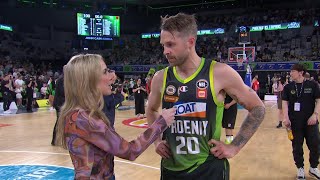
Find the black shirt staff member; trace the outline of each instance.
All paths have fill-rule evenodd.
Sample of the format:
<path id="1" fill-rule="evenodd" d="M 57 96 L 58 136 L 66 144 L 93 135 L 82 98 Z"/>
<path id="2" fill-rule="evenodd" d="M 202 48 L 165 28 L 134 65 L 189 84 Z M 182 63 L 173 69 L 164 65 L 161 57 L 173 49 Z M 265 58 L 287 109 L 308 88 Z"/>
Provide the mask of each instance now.
<path id="1" fill-rule="evenodd" d="M 320 179 L 320 175 L 319 171 L 317 167 L 319 163 L 319 150 L 318 152 L 319 137 L 318 118 L 320 110 L 320 94 L 319 87 L 314 81 L 305 80 L 304 75 L 307 72 L 303 65 L 299 64 L 294 64 L 291 68 L 290 75 L 293 81 L 284 87 L 283 96 L 282 107 L 283 105 L 284 120 L 283 122 L 286 127 L 291 127 L 293 134 L 294 138 L 292 141 L 293 155 L 296 166 L 298 169 L 297 175 L 297 179 L 305 179 L 304 168 L 303 149 L 303 145 L 304 139 L 305 137 L 307 145 L 310 152 L 310 156 L 309 160 L 311 166 L 309 172 L 310 175 Z"/>
<path id="2" fill-rule="evenodd" d="M 26 108 L 27 112 L 33 112 L 32 109 L 33 98 L 34 88 L 37 87 L 36 78 L 32 76 L 33 77 L 30 77 L 29 81 L 26 82 L 27 85 L 26 90 L 27 102 L 27 106 Z"/>
<path id="3" fill-rule="evenodd" d="M 133 87 L 133 91 L 135 99 L 135 114 L 136 114 L 138 118 L 140 118 L 144 117 L 145 113 L 144 99 L 145 97 L 146 90 L 141 84 L 141 80 L 140 77 L 137 81 L 137 84 Z"/>

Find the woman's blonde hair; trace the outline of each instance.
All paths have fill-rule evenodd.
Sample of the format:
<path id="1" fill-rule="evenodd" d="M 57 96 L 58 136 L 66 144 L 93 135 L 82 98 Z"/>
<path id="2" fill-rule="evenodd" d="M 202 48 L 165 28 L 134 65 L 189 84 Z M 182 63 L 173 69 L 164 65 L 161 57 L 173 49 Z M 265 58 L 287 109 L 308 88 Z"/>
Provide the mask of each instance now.
<path id="1" fill-rule="evenodd" d="M 64 67 L 64 84 L 65 102 L 61 109 L 60 116 L 58 120 L 57 132 L 57 136 L 56 145 L 62 145 L 63 148 L 67 149 L 66 141 L 65 136 L 65 124 L 67 119 L 71 112 L 77 109 L 83 109 L 89 113 L 89 122 L 92 117 L 95 118 L 99 118 L 105 121 L 106 124 L 109 125 L 109 121 L 105 115 L 102 111 L 104 104 L 102 93 L 100 91 L 97 87 L 103 72 L 101 68 L 101 62 L 103 62 L 102 56 L 95 54 L 78 54 L 80 55 L 73 56 L 68 63 Z"/>

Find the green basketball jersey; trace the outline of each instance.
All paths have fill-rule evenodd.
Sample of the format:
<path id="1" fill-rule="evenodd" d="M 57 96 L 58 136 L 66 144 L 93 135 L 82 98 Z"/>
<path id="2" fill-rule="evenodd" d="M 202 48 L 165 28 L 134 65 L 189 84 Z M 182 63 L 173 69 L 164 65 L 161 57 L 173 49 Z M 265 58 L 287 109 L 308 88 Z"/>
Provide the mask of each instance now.
<path id="1" fill-rule="evenodd" d="M 224 103 L 218 101 L 215 95 L 214 88 L 213 67 L 216 62 L 214 61 L 206 61 L 203 57 L 201 63 L 195 73 L 183 81 L 177 73 L 175 67 L 169 67 L 165 68 L 164 77 L 162 99 L 162 108 L 169 108 L 173 106 L 173 104 L 170 100 L 173 93 L 177 93 L 179 98 L 174 104 L 177 109 L 176 111 L 175 122 L 164 132 L 163 137 L 170 145 L 172 156 L 170 159 L 162 159 L 162 166 L 167 169 L 173 171 L 186 171 L 191 172 L 208 160 L 213 160 L 216 158 L 209 153 L 210 148 L 207 142 L 211 139 L 220 140 Z M 169 82 L 174 82 L 177 87 L 172 87 Z"/>

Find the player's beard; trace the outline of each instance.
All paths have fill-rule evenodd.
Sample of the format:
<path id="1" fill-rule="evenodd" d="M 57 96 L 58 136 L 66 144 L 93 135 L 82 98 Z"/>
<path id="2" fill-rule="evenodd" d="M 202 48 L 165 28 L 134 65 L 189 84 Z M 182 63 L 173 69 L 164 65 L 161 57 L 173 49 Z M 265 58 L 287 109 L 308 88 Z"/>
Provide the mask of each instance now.
<path id="1" fill-rule="evenodd" d="M 187 59 L 188 56 L 187 55 L 183 55 L 178 57 L 177 56 L 173 56 L 167 55 L 169 56 L 166 56 L 171 67 L 172 66 L 180 66 L 184 64 Z"/>

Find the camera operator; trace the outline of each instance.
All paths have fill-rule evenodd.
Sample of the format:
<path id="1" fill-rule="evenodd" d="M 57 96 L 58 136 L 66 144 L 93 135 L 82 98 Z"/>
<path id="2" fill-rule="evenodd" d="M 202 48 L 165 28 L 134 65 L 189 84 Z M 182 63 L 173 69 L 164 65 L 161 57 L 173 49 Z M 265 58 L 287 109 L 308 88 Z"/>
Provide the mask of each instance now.
<path id="1" fill-rule="evenodd" d="M 115 118 L 115 109 L 117 105 L 123 101 L 126 94 L 123 91 L 123 87 L 118 80 L 117 82 L 117 76 L 114 74 L 114 80 L 113 78 L 114 83 L 112 85 L 112 94 L 107 96 L 103 96 L 105 105 L 104 106 L 103 111 L 108 118 L 110 122 L 111 127 L 114 128 Z M 111 70 L 109 70 L 111 73 L 115 73 L 115 71 Z"/>
<path id="2" fill-rule="evenodd" d="M 34 88 L 38 87 L 37 86 L 36 80 L 35 77 L 31 76 L 27 82 L 26 81 L 27 86 L 26 89 L 27 105 L 27 109 L 26 107 L 27 112 L 32 112 L 32 106 L 33 98 Z"/>

